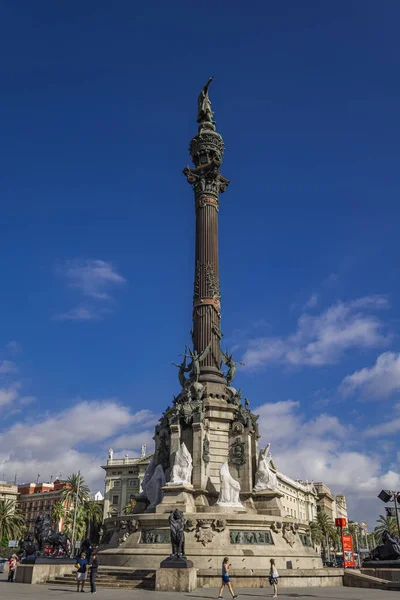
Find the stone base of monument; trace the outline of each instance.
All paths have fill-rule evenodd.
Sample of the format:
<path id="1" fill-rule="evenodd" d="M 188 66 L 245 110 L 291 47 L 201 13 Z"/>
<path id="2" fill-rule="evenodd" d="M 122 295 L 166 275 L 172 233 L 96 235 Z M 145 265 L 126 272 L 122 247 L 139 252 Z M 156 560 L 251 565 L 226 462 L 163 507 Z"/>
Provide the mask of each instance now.
<path id="1" fill-rule="evenodd" d="M 253 502 L 258 514 L 262 514 L 273 515 L 279 518 L 283 513 L 283 508 L 281 500 L 284 494 L 278 490 L 265 490 L 257 492 L 253 492 Z"/>
<path id="2" fill-rule="evenodd" d="M 17 583 L 36 584 L 46 583 L 49 580 L 76 572 L 74 566 L 76 563 L 76 559 L 64 558 L 56 559 L 41 557 L 34 559 L 25 559 L 17 567 L 15 580 Z"/>
<path id="3" fill-rule="evenodd" d="M 156 508 L 156 513 L 168 513 L 176 508 L 185 513 L 195 511 L 194 489 L 192 485 L 188 484 L 181 485 L 169 485 L 162 488 L 164 495 L 161 503 Z"/>
<path id="4" fill-rule="evenodd" d="M 309 535 L 308 523 L 286 517 L 249 513 L 233 509 L 226 511 L 200 512 L 197 506 L 197 512 L 185 512 L 185 553 L 196 569 L 220 571 L 223 558 L 229 556 L 233 569 L 261 569 L 265 573 L 272 555 L 275 558 L 277 569 L 322 569 L 322 564 L 319 547 L 313 545 Z M 114 529 L 110 542 L 99 546 L 99 558 L 101 565 L 113 567 L 129 567 L 133 569 L 158 569 L 162 560 L 170 553 L 171 543 L 168 513 L 145 514 L 124 516 L 112 519 L 106 519 L 105 530 L 109 529 L 108 520 Z M 135 520 L 135 527 L 130 528 L 125 525 L 128 520 Z M 121 532 L 132 531 L 127 539 Z"/>
<path id="5" fill-rule="evenodd" d="M 190 592 L 197 588 L 197 569 L 193 568 L 193 562 L 182 559 L 170 558 L 161 562 L 160 566 L 156 571 L 156 582 L 155 587 L 156 591 Z M 172 566 L 175 564 L 177 565 L 181 563 L 181 566 Z"/>

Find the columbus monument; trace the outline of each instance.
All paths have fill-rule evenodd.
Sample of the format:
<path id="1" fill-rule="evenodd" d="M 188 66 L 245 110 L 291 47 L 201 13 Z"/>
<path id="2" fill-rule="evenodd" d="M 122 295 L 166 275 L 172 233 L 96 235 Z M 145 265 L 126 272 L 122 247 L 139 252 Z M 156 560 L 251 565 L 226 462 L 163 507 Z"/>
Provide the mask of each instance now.
<path id="1" fill-rule="evenodd" d="M 183 172 L 193 189 L 196 221 L 195 234 L 192 347 L 184 347 L 178 360 L 173 364 L 177 369 L 179 387 L 171 405 L 166 409 L 155 429 L 155 450 L 142 484 L 143 490 L 137 497 L 134 515 L 106 518 L 100 551 L 102 564 L 139 568 L 157 568 L 168 552 L 170 542 L 169 515 L 175 509 L 182 511 L 185 519 L 185 552 L 197 570 L 198 585 L 219 585 L 221 559 L 226 555 L 230 557 L 233 569 L 252 571 L 262 569 L 264 580 L 270 556 L 275 558 L 278 569 L 315 569 L 322 566 L 320 555 L 312 543 L 307 523 L 283 514 L 275 467 L 269 446 L 259 449 L 258 416 L 252 412 L 249 400 L 233 385 L 239 363 L 223 345 L 218 248 L 218 222 L 221 194 L 225 193 L 230 183 L 221 173 L 224 143 L 221 135 L 217 132 L 209 96 L 211 78 L 200 92 L 197 115 L 198 131 L 189 144 L 193 166 L 185 168 Z"/>

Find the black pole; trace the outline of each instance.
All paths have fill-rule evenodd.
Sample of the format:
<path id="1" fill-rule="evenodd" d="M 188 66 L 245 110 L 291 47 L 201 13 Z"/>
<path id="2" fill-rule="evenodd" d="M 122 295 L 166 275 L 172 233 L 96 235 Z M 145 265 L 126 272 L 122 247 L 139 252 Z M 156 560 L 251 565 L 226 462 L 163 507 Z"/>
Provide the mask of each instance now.
<path id="1" fill-rule="evenodd" d="M 398 529 L 398 535 L 400 535 L 400 523 L 399 510 L 397 500 L 397 493 L 394 493 L 394 504 L 396 516 Z"/>

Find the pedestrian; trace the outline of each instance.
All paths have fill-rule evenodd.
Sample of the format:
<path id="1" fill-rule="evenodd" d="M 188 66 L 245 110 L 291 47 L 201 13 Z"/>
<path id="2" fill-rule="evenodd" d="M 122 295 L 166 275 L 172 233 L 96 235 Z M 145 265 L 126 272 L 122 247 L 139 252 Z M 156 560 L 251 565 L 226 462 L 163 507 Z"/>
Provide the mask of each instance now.
<path id="1" fill-rule="evenodd" d="M 270 561 L 269 584 L 274 587 L 273 588 L 274 592 L 273 597 L 276 598 L 278 594 L 277 592 L 278 588 L 278 580 L 279 576 L 278 572 L 276 568 L 275 561 L 272 557 Z"/>
<path id="2" fill-rule="evenodd" d="M 17 566 L 18 557 L 15 553 L 10 557 L 9 562 L 9 569 L 8 582 L 14 582 L 14 579 Z"/>
<path id="3" fill-rule="evenodd" d="M 87 578 L 87 570 L 88 562 L 85 553 L 81 553 L 81 556 L 77 560 L 75 567 L 77 570 L 76 580 L 77 582 L 77 592 L 84 592 L 84 584 Z M 81 583 L 81 590 L 80 588 Z"/>
<path id="4" fill-rule="evenodd" d="M 229 571 L 231 564 L 229 563 L 229 559 L 230 558 L 226 557 L 223 559 L 222 568 L 222 583 L 219 591 L 218 600 L 222 599 L 222 594 L 225 587 L 225 586 L 229 586 L 228 587 L 233 599 L 239 598 L 238 597 L 238 595 L 235 595 L 230 582 Z"/>
<path id="5" fill-rule="evenodd" d="M 98 561 L 97 552 L 93 552 L 92 557 L 92 561 L 90 567 L 90 577 L 91 593 L 95 593 L 97 592 L 96 587 L 96 578 L 97 578 L 99 562 Z"/>

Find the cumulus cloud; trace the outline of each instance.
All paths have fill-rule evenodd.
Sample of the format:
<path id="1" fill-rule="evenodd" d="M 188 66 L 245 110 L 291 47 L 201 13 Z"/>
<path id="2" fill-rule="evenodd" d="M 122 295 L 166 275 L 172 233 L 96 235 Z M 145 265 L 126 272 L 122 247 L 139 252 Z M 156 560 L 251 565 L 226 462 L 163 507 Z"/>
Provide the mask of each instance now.
<path id="1" fill-rule="evenodd" d="M 65 476 L 80 469 L 93 489 L 101 489 L 104 476 L 101 466 L 106 459 L 106 449 L 114 438 L 126 434 L 128 443 L 124 447 L 124 451 L 130 450 L 132 455 L 137 455 L 142 443 L 147 443 L 150 452 L 152 445 L 152 438 L 154 431 L 148 428 L 147 433 L 143 431 L 143 422 L 147 427 L 152 419 L 155 424 L 156 418 L 148 409 L 134 413 L 115 399 L 91 400 L 81 400 L 66 410 L 41 416 L 36 419 L 17 423 L 0 433 L 0 472 L 6 473 L 10 480 L 18 472 L 18 481 L 30 481 L 40 473 L 43 480 L 58 475 L 60 471 Z"/>
<path id="2" fill-rule="evenodd" d="M 112 312 L 110 304 L 114 300 L 111 292 L 114 287 L 119 286 L 126 283 L 126 279 L 116 271 L 112 263 L 101 260 L 76 260 L 68 260 L 64 265 L 57 267 L 56 272 L 65 278 L 69 287 L 76 289 L 85 301 L 70 310 L 55 315 L 53 319 L 59 320 L 82 321 L 95 321 L 102 320 L 106 314 Z"/>
<path id="3" fill-rule="evenodd" d="M 400 474 L 386 466 L 384 458 L 374 451 L 374 447 L 363 452 L 354 449 L 354 441 L 361 436 L 352 426 L 342 422 L 335 416 L 323 414 L 311 419 L 306 419 L 301 411 L 300 403 L 292 400 L 268 403 L 256 408 L 255 412 L 260 414 L 259 426 L 262 437 L 258 447 L 270 442 L 274 461 L 279 470 L 293 478 L 322 481 L 329 486 L 334 494 L 344 493 L 348 501 L 350 518 L 369 521 L 372 527 L 379 509 L 375 495 L 386 486 L 395 489 L 400 489 Z"/>
<path id="4" fill-rule="evenodd" d="M 341 391 L 345 396 L 360 390 L 364 396 L 375 397 L 387 397 L 393 393 L 400 390 L 400 353 L 390 352 L 385 352 L 378 357 L 375 364 L 371 367 L 367 367 L 357 371 L 350 375 L 345 377 L 340 387 Z"/>
<path id="5" fill-rule="evenodd" d="M 382 345 L 388 342 L 388 337 L 383 332 L 383 322 L 377 317 L 367 312 L 387 308 L 388 304 L 386 297 L 376 295 L 361 298 L 350 302 L 338 302 L 323 311 L 318 315 L 311 315 L 304 312 L 299 318 L 296 331 L 285 337 L 268 337 L 258 338 L 250 341 L 243 359 L 247 366 L 252 369 L 272 364 L 286 364 L 296 366 L 306 365 L 311 366 L 319 366 L 336 363 L 340 360 L 345 352 L 353 348 L 370 348 Z"/>

